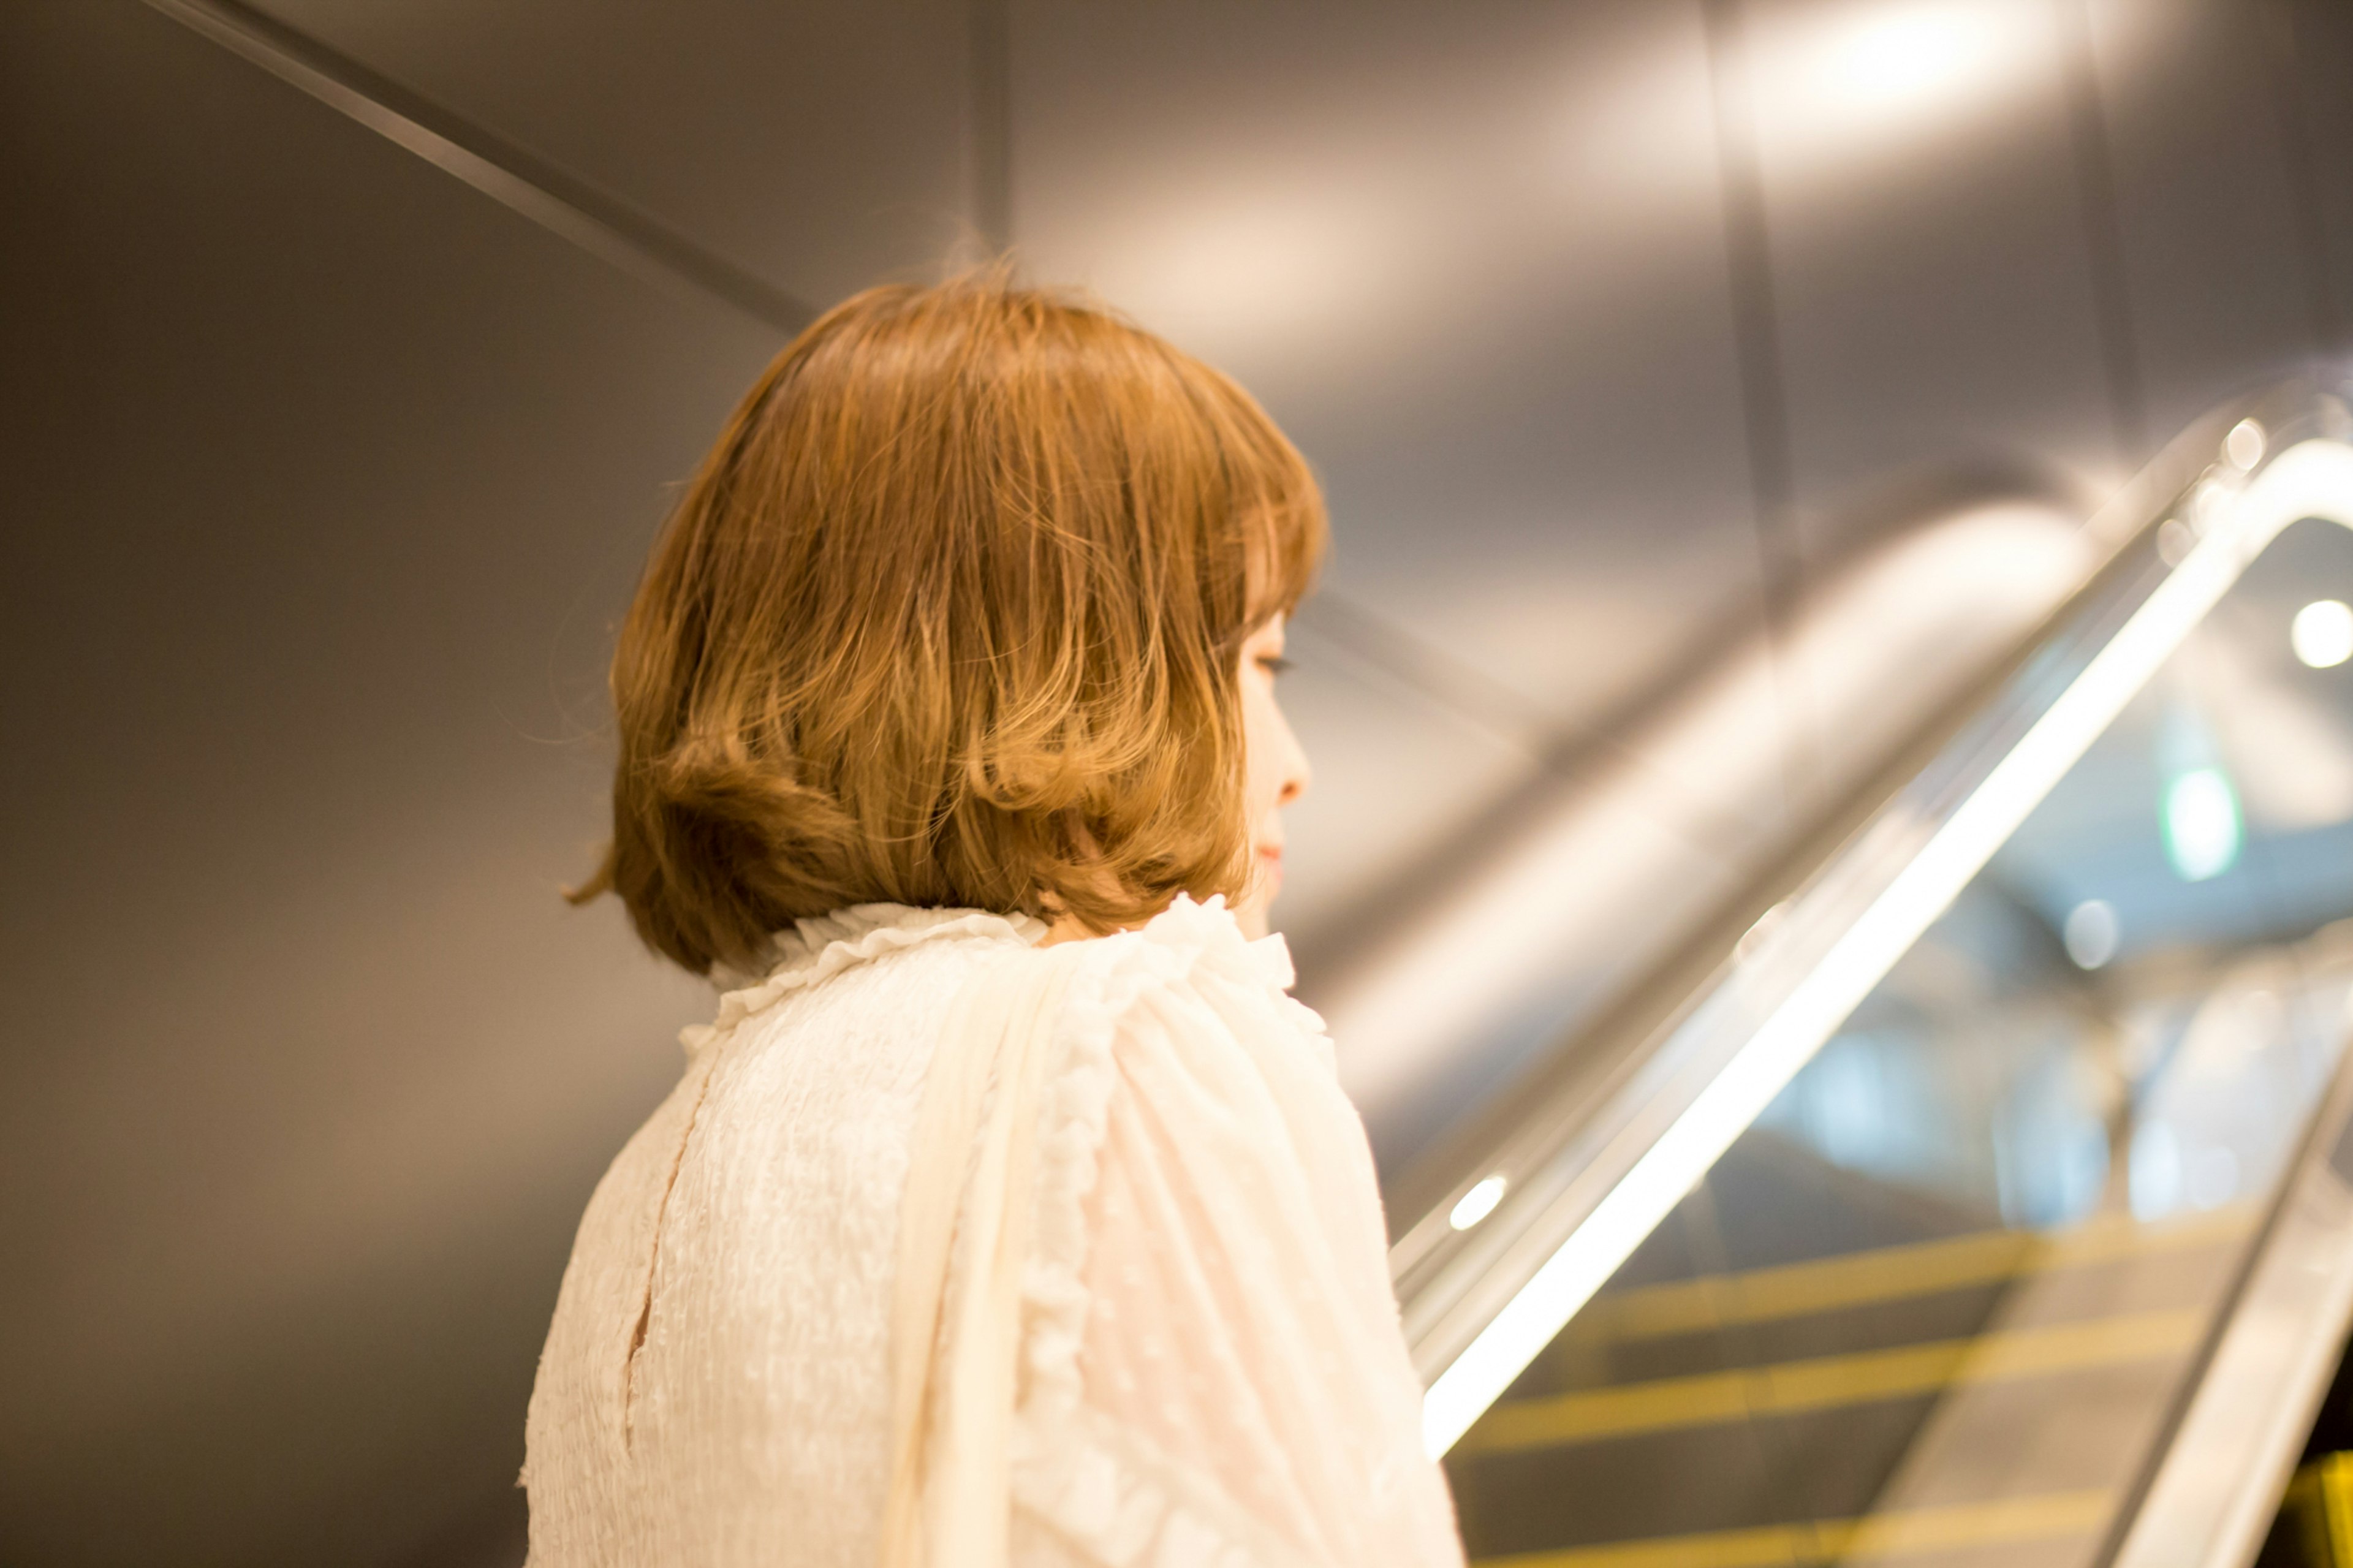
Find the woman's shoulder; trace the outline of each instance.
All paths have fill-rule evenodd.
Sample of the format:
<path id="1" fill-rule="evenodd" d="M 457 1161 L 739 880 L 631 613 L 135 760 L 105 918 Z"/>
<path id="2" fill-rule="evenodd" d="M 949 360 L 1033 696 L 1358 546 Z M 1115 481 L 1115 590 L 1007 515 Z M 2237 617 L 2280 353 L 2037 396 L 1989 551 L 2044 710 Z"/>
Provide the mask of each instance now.
<path id="1" fill-rule="evenodd" d="M 1219 898 L 1199 902 L 1181 894 L 1170 907 L 1140 927 L 1069 945 L 1071 971 L 1060 1017 L 1060 1061 L 1047 1086 L 1049 1135 L 1079 1146 L 1100 1142 L 1113 1099 L 1123 1091 L 1170 1112 L 1180 1105 L 1208 1113 L 1208 1123 L 1230 1128 L 1245 1108 L 1271 1107 L 1324 1117 L 1342 1102 L 1332 1047 L 1320 1016 L 1288 994 L 1294 971 L 1280 936 L 1248 939 Z"/>
<path id="2" fill-rule="evenodd" d="M 1322 1037 L 1324 1023 L 1314 1011 L 1289 995 L 1296 975 L 1285 942 L 1279 934 L 1248 939 L 1220 895 L 1200 902 L 1181 892 L 1169 907 L 1141 926 L 1089 942 L 1093 966 L 1106 983 L 1105 1002 L 1115 1011 L 1166 990 L 1196 992 L 1219 1001 L 1246 1001 L 1263 1004 L 1277 1012 L 1287 1025 Z"/>

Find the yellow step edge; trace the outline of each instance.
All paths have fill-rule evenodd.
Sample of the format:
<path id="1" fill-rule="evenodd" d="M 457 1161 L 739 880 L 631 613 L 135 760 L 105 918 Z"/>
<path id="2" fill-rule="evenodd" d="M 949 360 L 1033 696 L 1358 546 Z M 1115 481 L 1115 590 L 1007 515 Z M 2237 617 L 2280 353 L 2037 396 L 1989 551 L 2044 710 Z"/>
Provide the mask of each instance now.
<path id="1" fill-rule="evenodd" d="M 1810 1411 L 1929 1393 L 1949 1386 L 2043 1376 L 2169 1356 L 2193 1349 L 2207 1325 L 2204 1312 L 2186 1310 L 2116 1316 L 1974 1337 L 1640 1383 L 1497 1405 L 1467 1434 L 1456 1451 L 1466 1455 L 1516 1451 L 1626 1435 Z"/>
<path id="2" fill-rule="evenodd" d="M 2249 1233 L 2258 1216 L 2248 1207 L 2236 1205 L 2178 1222 L 2147 1226 L 2123 1215 L 2104 1217 L 2068 1232 L 1995 1231 L 1885 1248 L 1768 1268 L 1637 1288 L 1599 1298 L 1570 1325 L 1566 1336 L 1579 1342 L 1653 1339 L 1994 1284 L 2014 1277 L 2221 1244 Z"/>
<path id="3" fill-rule="evenodd" d="M 1829 1563 L 1854 1555 L 1904 1556 L 1988 1546 L 2018 1545 L 2090 1535 L 2105 1526 L 2115 1500 L 2110 1490 L 2085 1490 L 1910 1510 L 1869 1517 L 1702 1533 L 1476 1559 L 1471 1568 L 1791 1568 L 1795 1565 Z"/>
<path id="4" fill-rule="evenodd" d="M 2302 1562 L 2332 1567 L 2353 1563 L 2353 1453 L 2337 1451 L 2299 1467 L 2287 1488 L 2282 1511 L 2304 1547 Z"/>

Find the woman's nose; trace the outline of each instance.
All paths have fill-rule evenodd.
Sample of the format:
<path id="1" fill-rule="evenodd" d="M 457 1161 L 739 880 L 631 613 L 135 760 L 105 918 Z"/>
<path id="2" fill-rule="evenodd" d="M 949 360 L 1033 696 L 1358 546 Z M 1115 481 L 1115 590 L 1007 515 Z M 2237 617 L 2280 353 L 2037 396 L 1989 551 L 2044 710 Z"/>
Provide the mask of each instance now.
<path id="1" fill-rule="evenodd" d="M 1312 781 L 1312 770 L 1303 750 L 1285 718 L 1281 724 L 1285 760 L 1282 784 L 1277 799 L 1278 805 L 1287 806 L 1303 795 Z"/>

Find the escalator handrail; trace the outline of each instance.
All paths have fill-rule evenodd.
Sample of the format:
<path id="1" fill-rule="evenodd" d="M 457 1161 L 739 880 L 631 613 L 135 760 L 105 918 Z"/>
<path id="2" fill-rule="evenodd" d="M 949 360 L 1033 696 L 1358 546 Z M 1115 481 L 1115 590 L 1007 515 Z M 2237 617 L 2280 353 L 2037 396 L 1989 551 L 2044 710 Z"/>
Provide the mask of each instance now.
<path id="1" fill-rule="evenodd" d="M 1940 912 L 2280 530 L 2307 515 L 2353 523 L 2353 418 L 2336 398 L 2292 385 L 2204 423 L 2178 442 L 2092 525 L 2116 543 L 2094 580 L 2036 633 L 1997 689 L 1947 720 L 1947 742 L 1906 777 L 1879 783 L 1877 807 L 1855 813 L 1862 826 L 1820 849 L 1770 927 L 1725 958 L 1721 928 L 1699 939 L 1718 944 L 1706 977 L 1657 1018 L 1617 1079 L 1579 1105 L 1535 1102 L 1491 1163 L 1508 1184 L 1504 1201 L 1469 1231 L 1445 1234 L 1446 1201 L 1407 1233 L 1393 1255 L 1409 1342 L 1426 1381 L 1425 1439 L 1442 1454 L 1657 1225 Z M 2175 565 L 2162 562 L 2158 533 L 2177 514 L 2197 531 L 2196 542 Z"/>

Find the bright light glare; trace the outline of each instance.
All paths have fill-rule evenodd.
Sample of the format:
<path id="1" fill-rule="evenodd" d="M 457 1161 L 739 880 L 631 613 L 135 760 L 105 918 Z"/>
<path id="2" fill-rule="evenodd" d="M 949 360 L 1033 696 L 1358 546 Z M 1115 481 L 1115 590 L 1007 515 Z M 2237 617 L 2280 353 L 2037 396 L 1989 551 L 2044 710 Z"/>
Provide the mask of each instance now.
<path id="1" fill-rule="evenodd" d="M 1795 14 L 1758 25 L 1754 35 L 1759 135 L 1769 144 L 1774 163 L 1801 179 L 1819 177 L 1836 184 L 1858 163 L 1886 163 L 1918 136 L 1957 133 L 2032 94 L 2054 51 L 2049 6 L 2015 0 L 1850 0 L 1844 5 L 1787 8 Z"/>
<path id="2" fill-rule="evenodd" d="M 1471 1188 L 1455 1205 L 1450 1215 L 1450 1223 L 1455 1231 L 1468 1230 L 1488 1216 L 1501 1201 L 1507 1184 L 1505 1176 L 1497 1174 L 1486 1177 Z"/>
<path id="3" fill-rule="evenodd" d="M 1443 1456 L 1632 1253 L 1906 952 L 2148 680 L 2235 581 L 2242 564 L 2297 517 L 2326 517 L 2353 528 L 2353 447 L 2311 440 L 2279 455 L 2242 497 L 2228 524 L 2207 536 L 2154 591 L 1824 953 L 1509 1301 L 1432 1382 L 1423 1400 L 1423 1440 L 1431 1458 Z"/>
<path id="4" fill-rule="evenodd" d="M 1751 926 L 1736 945 L 1735 953 L 1736 959 L 1743 962 L 1750 960 L 1763 946 L 1786 913 L 1788 903 L 1786 900 L 1768 908 Z"/>
<path id="5" fill-rule="evenodd" d="M 1930 108 L 1994 77 L 2004 61 L 2007 27 L 1990 7 L 1961 4 L 1922 4 L 1883 9 L 1828 39 L 1813 75 L 1820 93 L 1854 109 L 1883 113 Z"/>
<path id="6" fill-rule="evenodd" d="M 2218 767 L 2208 766 L 2186 772 L 2168 782 L 2162 800 L 2162 829 L 2167 854 L 2179 876 L 2187 882 L 2203 881 L 2225 871 L 2236 861 L 2242 838 L 2242 820 L 2236 795 L 2226 774 Z"/>
<path id="7" fill-rule="evenodd" d="M 2161 524 L 2157 536 L 2157 548 L 2160 558 L 2168 567 L 2178 566 L 2195 546 L 2197 536 L 2194 531 L 2179 518 L 2168 518 Z"/>
<path id="8" fill-rule="evenodd" d="M 2228 434 L 2224 445 L 2226 456 L 2234 466 L 2242 470 L 2252 470 L 2261 459 L 2266 445 L 2266 437 L 2263 426 L 2253 418 L 2240 420 Z"/>
<path id="9" fill-rule="evenodd" d="M 2063 928 L 2063 942 L 2071 960 L 2086 971 L 2100 969 L 2116 956 L 2120 942 L 2120 926 L 2115 907 L 2105 900 L 2092 899 L 2078 904 L 2066 918 Z"/>
<path id="10" fill-rule="evenodd" d="M 2302 663 L 2316 669 L 2333 668 L 2353 658 L 2353 607 L 2341 601 L 2331 599 L 2308 603 L 2294 616 L 2290 633 L 2292 649 Z"/>

